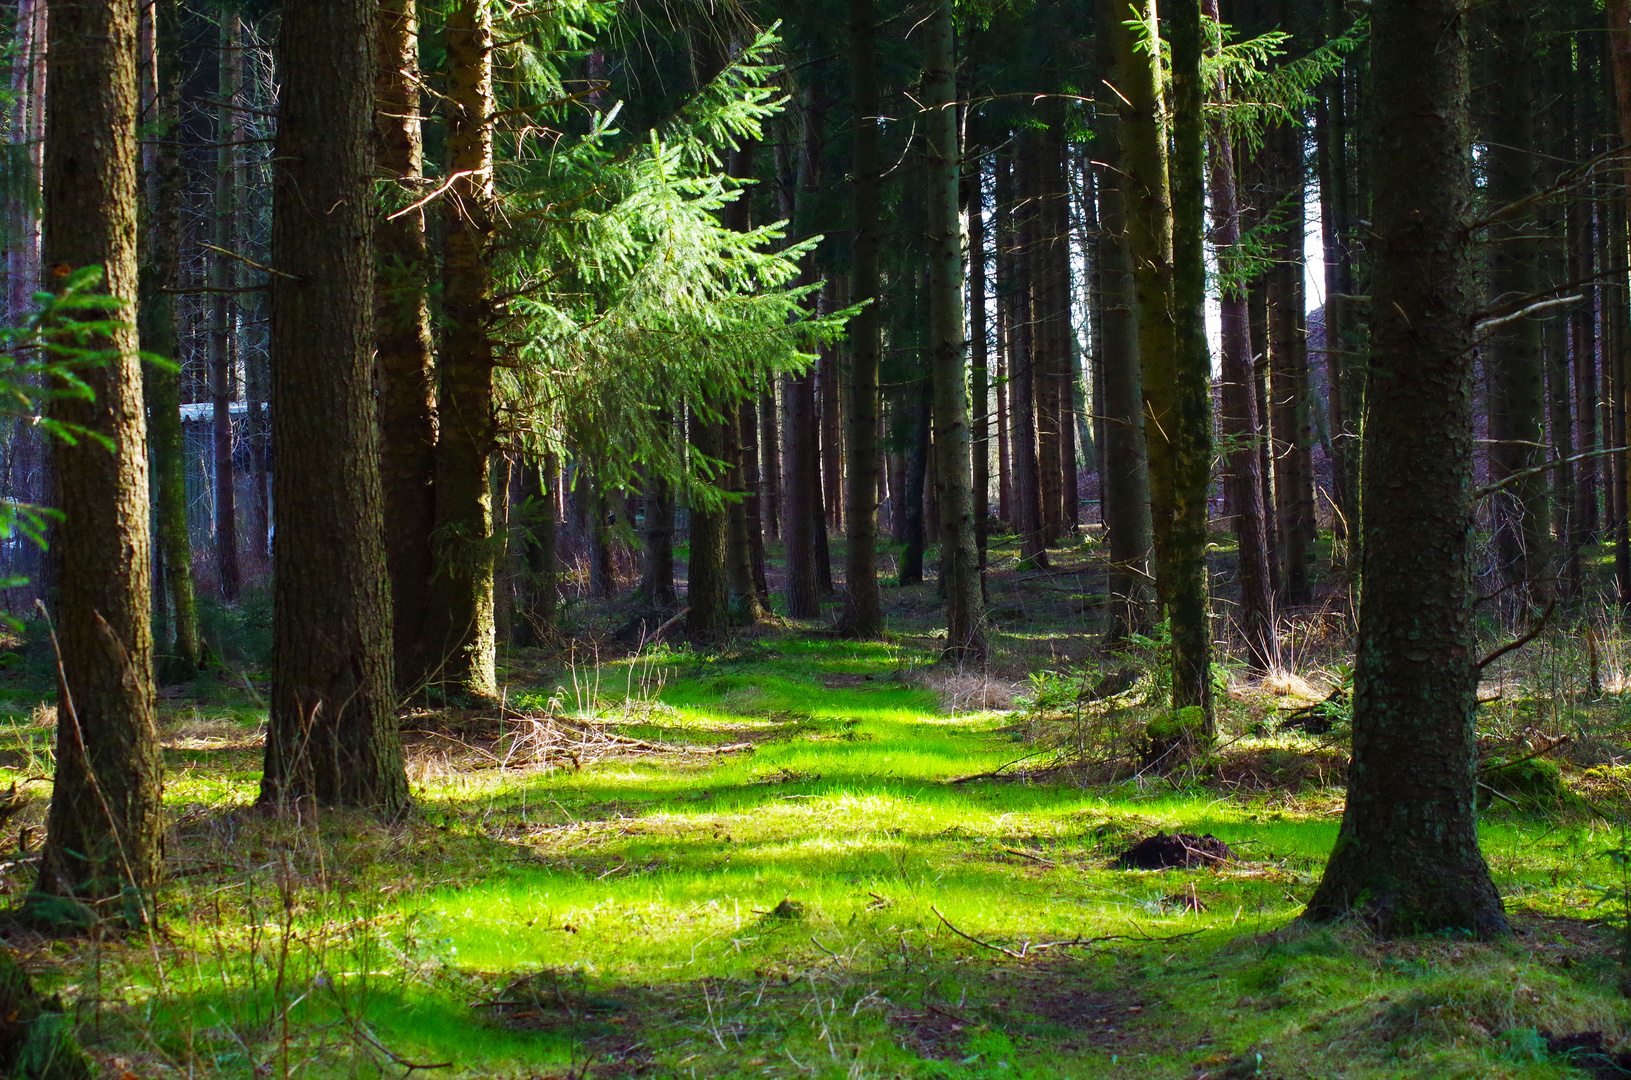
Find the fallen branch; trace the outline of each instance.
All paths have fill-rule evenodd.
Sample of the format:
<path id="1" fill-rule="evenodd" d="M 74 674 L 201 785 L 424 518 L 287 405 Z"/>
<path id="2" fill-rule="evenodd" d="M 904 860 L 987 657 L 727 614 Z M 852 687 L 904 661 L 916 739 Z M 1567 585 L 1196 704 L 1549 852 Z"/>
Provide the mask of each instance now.
<path id="1" fill-rule="evenodd" d="M 1194 936 L 1203 933 L 1204 929 L 1156 938 L 1146 934 L 1121 934 L 1086 937 L 1079 936 L 1075 938 L 1049 942 L 1024 942 L 1018 951 L 975 937 L 963 931 L 948 920 L 935 906 L 931 905 L 931 910 L 946 927 L 959 937 L 984 948 L 999 952 L 1013 959 L 1026 960 L 1030 954 L 1056 948 L 1082 947 L 1111 941 L 1124 940 L 1156 941 L 1165 942 Z"/>
<path id="2" fill-rule="evenodd" d="M 1497 649 L 1478 662 L 1476 670 L 1481 671 L 1496 660 L 1530 643 L 1542 633 L 1557 607 L 1558 601 L 1554 597 L 1546 609 L 1528 632 L 1517 639 Z"/>

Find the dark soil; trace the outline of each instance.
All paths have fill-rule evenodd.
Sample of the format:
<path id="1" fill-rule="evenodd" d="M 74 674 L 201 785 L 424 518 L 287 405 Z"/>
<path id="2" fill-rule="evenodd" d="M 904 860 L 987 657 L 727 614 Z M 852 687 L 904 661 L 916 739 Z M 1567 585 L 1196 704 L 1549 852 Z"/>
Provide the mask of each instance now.
<path id="1" fill-rule="evenodd" d="M 1227 844 L 1211 835 L 1199 836 L 1185 833 L 1167 834 L 1158 832 L 1120 853 L 1113 865 L 1125 869 L 1155 870 L 1217 865 L 1232 860 L 1234 856 Z"/>
<path id="2" fill-rule="evenodd" d="M 1594 1031 L 1560 1036 L 1546 1035 L 1546 1045 L 1549 1053 L 1564 1060 L 1572 1068 L 1600 1080 L 1624 1080 L 1631 1077 L 1631 1053 L 1617 1053 L 1606 1050 L 1603 1033 Z"/>

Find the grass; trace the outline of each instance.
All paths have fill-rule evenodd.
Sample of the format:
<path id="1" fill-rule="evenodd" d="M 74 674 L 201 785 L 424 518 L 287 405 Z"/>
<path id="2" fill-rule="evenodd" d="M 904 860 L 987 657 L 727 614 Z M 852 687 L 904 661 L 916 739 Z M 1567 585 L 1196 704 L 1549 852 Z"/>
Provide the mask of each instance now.
<path id="1" fill-rule="evenodd" d="M 1614 933 L 1595 901 L 1615 871 L 1598 853 L 1621 845 L 1618 833 L 1587 813 L 1491 811 L 1481 826 L 1485 854 L 1522 935 L 1487 945 L 1451 936 L 1378 943 L 1356 926 L 1305 928 L 1294 922 L 1333 842 L 1341 806 L 1340 771 L 1301 767 L 1340 754 L 1315 741 L 1270 732 L 1279 701 L 1256 689 L 1230 702 L 1225 766 L 1214 776 L 1087 783 L 1079 775 L 1022 772 L 1037 726 L 990 704 L 1042 665 L 1069 673 L 1088 656 L 1073 615 L 1092 580 L 1065 574 L 994 581 L 993 605 L 1027 613 L 1000 631 L 992 669 L 955 679 L 934 671 L 930 591 L 892 590 L 898 638 L 888 644 L 850 644 L 792 627 L 708 656 L 676 651 L 582 660 L 513 688 L 512 701 L 597 716 L 638 738 L 710 749 L 749 743 L 752 751 L 608 757 L 576 768 L 492 768 L 477 746 L 424 738 L 410 745 L 418 812 L 392 826 L 350 813 L 269 816 L 255 809 L 259 723 L 252 686 L 225 680 L 165 709 L 169 873 L 160 934 L 72 943 L 13 933 L 9 942 L 78 1013 L 84 1039 L 114 1076 L 301 1077 L 1427 1077 L 1558 1078 L 1582 1075 L 1546 1050 L 1545 1036 L 1599 1031 L 1615 1046 L 1630 1033 Z M 15 782 L 36 801 L 8 825 L 0 885 L 14 900 L 32 881 L 26 848 L 42 819 L 53 717 L 17 687 L 0 705 L 0 783 Z M 1114 869 L 1116 853 L 1157 830 L 1215 834 L 1239 856 L 1220 868 L 1154 872 Z M 1618 697 L 1545 710 L 1546 723 L 1577 725 L 1600 741 L 1623 737 Z M 1570 766 L 1570 782 L 1600 800 L 1623 799 L 1623 765 Z M 1490 712 L 1491 737 L 1537 720 L 1536 705 L 1509 700 Z M 1510 684 L 1561 686 L 1571 677 L 1555 651 L 1545 672 L 1508 672 Z M 1300 645 L 1317 674 L 1317 633 Z"/>

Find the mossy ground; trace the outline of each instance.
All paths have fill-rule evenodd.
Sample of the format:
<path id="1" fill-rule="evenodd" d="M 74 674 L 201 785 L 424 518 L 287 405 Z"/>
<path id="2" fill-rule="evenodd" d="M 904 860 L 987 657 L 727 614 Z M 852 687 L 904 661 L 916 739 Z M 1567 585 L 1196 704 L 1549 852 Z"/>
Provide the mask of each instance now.
<path id="1" fill-rule="evenodd" d="M 1052 574 L 1013 574 L 999 548 L 992 585 L 996 655 L 987 671 L 956 674 L 936 669 L 933 586 L 888 592 L 895 635 L 888 643 L 843 643 L 811 624 L 767 628 L 708 656 L 671 649 L 511 657 L 511 703 L 600 716 L 631 737 L 728 753 L 611 754 L 572 765 L 502 767 L 503 732 L 473 723 L 409 739 L 418 812 L 397 825 L 343 813 L 269 815 L 252 807 L 260 766 L 254 680 L 210 677 L 165 705 L 169 883 L 155 934 L 57 942 L 14 931 L 7 940 L 79 1016 L 83 1040 L 114 1076 L 785 1077 L 1560 1077 L 1579 1074 L 1545 1052 L 1543 1033 L 1602 1032 L 1613 1046 L 1630 1034 L 1612 908 L 1596 903 L 1618 871 L 1601 853 L 1624 846 L 1617 828 L 1578 801 L 1521 811 L 1498 801 L 1483 821 L 1484 848 L 1520 934 L 1488 945 L 1453 936 L 1378 943 L 1356 926 L 1308 928 L 1294 922 L 1336 834 L 1344 760 L 1339 743 L 1273 730 L 1291 707 L 1319 699 L 1340 679 L 1340 619 L 1313 612 L 1297 624 L 1295 670 L 1258 684 L 1234 683 L 1218 760 L 1181 777 L 1052 767 L 1117 736 L 1074 705 L 1023 716 L 1012 697 L 1098 681 L 1126 660 L 1098 657 L 1091 633 L 1100 581 L 1089 551 L 1058 552 Z M 1489 710 L 1488 742 L 1510 758 L 1521 739 L 1570 737 L 1591 752 L 1562 770 L 1571 788 L 1612 819 L 1626 789 L 1620 696 L 1584 693 L 1560 643 L 1551 666 L 1492 673 L 1513 687 L 1570 681 L 1548 702 L 1511 691 Z M 47 788 L 52 717 L 19 674 L 0 729 L 0 780 L 36 797 L 6 824 L 0 886 L 14 901 L 29 885 Z M 1114 854 L 1154 830 L 1215 834 L 1239 855 L 1218 870 L 1114 870 Z"/>

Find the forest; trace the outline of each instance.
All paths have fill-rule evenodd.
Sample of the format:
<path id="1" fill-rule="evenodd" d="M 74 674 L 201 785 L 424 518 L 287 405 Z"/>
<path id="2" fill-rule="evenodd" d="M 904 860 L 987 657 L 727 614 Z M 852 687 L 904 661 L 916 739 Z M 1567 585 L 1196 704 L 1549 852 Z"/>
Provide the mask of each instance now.
<path id="1" fill-rule="evenodd" d="M 432 0 L 0 0 L 0 1078 L 901 1078 L 1631 1078 L 1631 0 Z"/>

